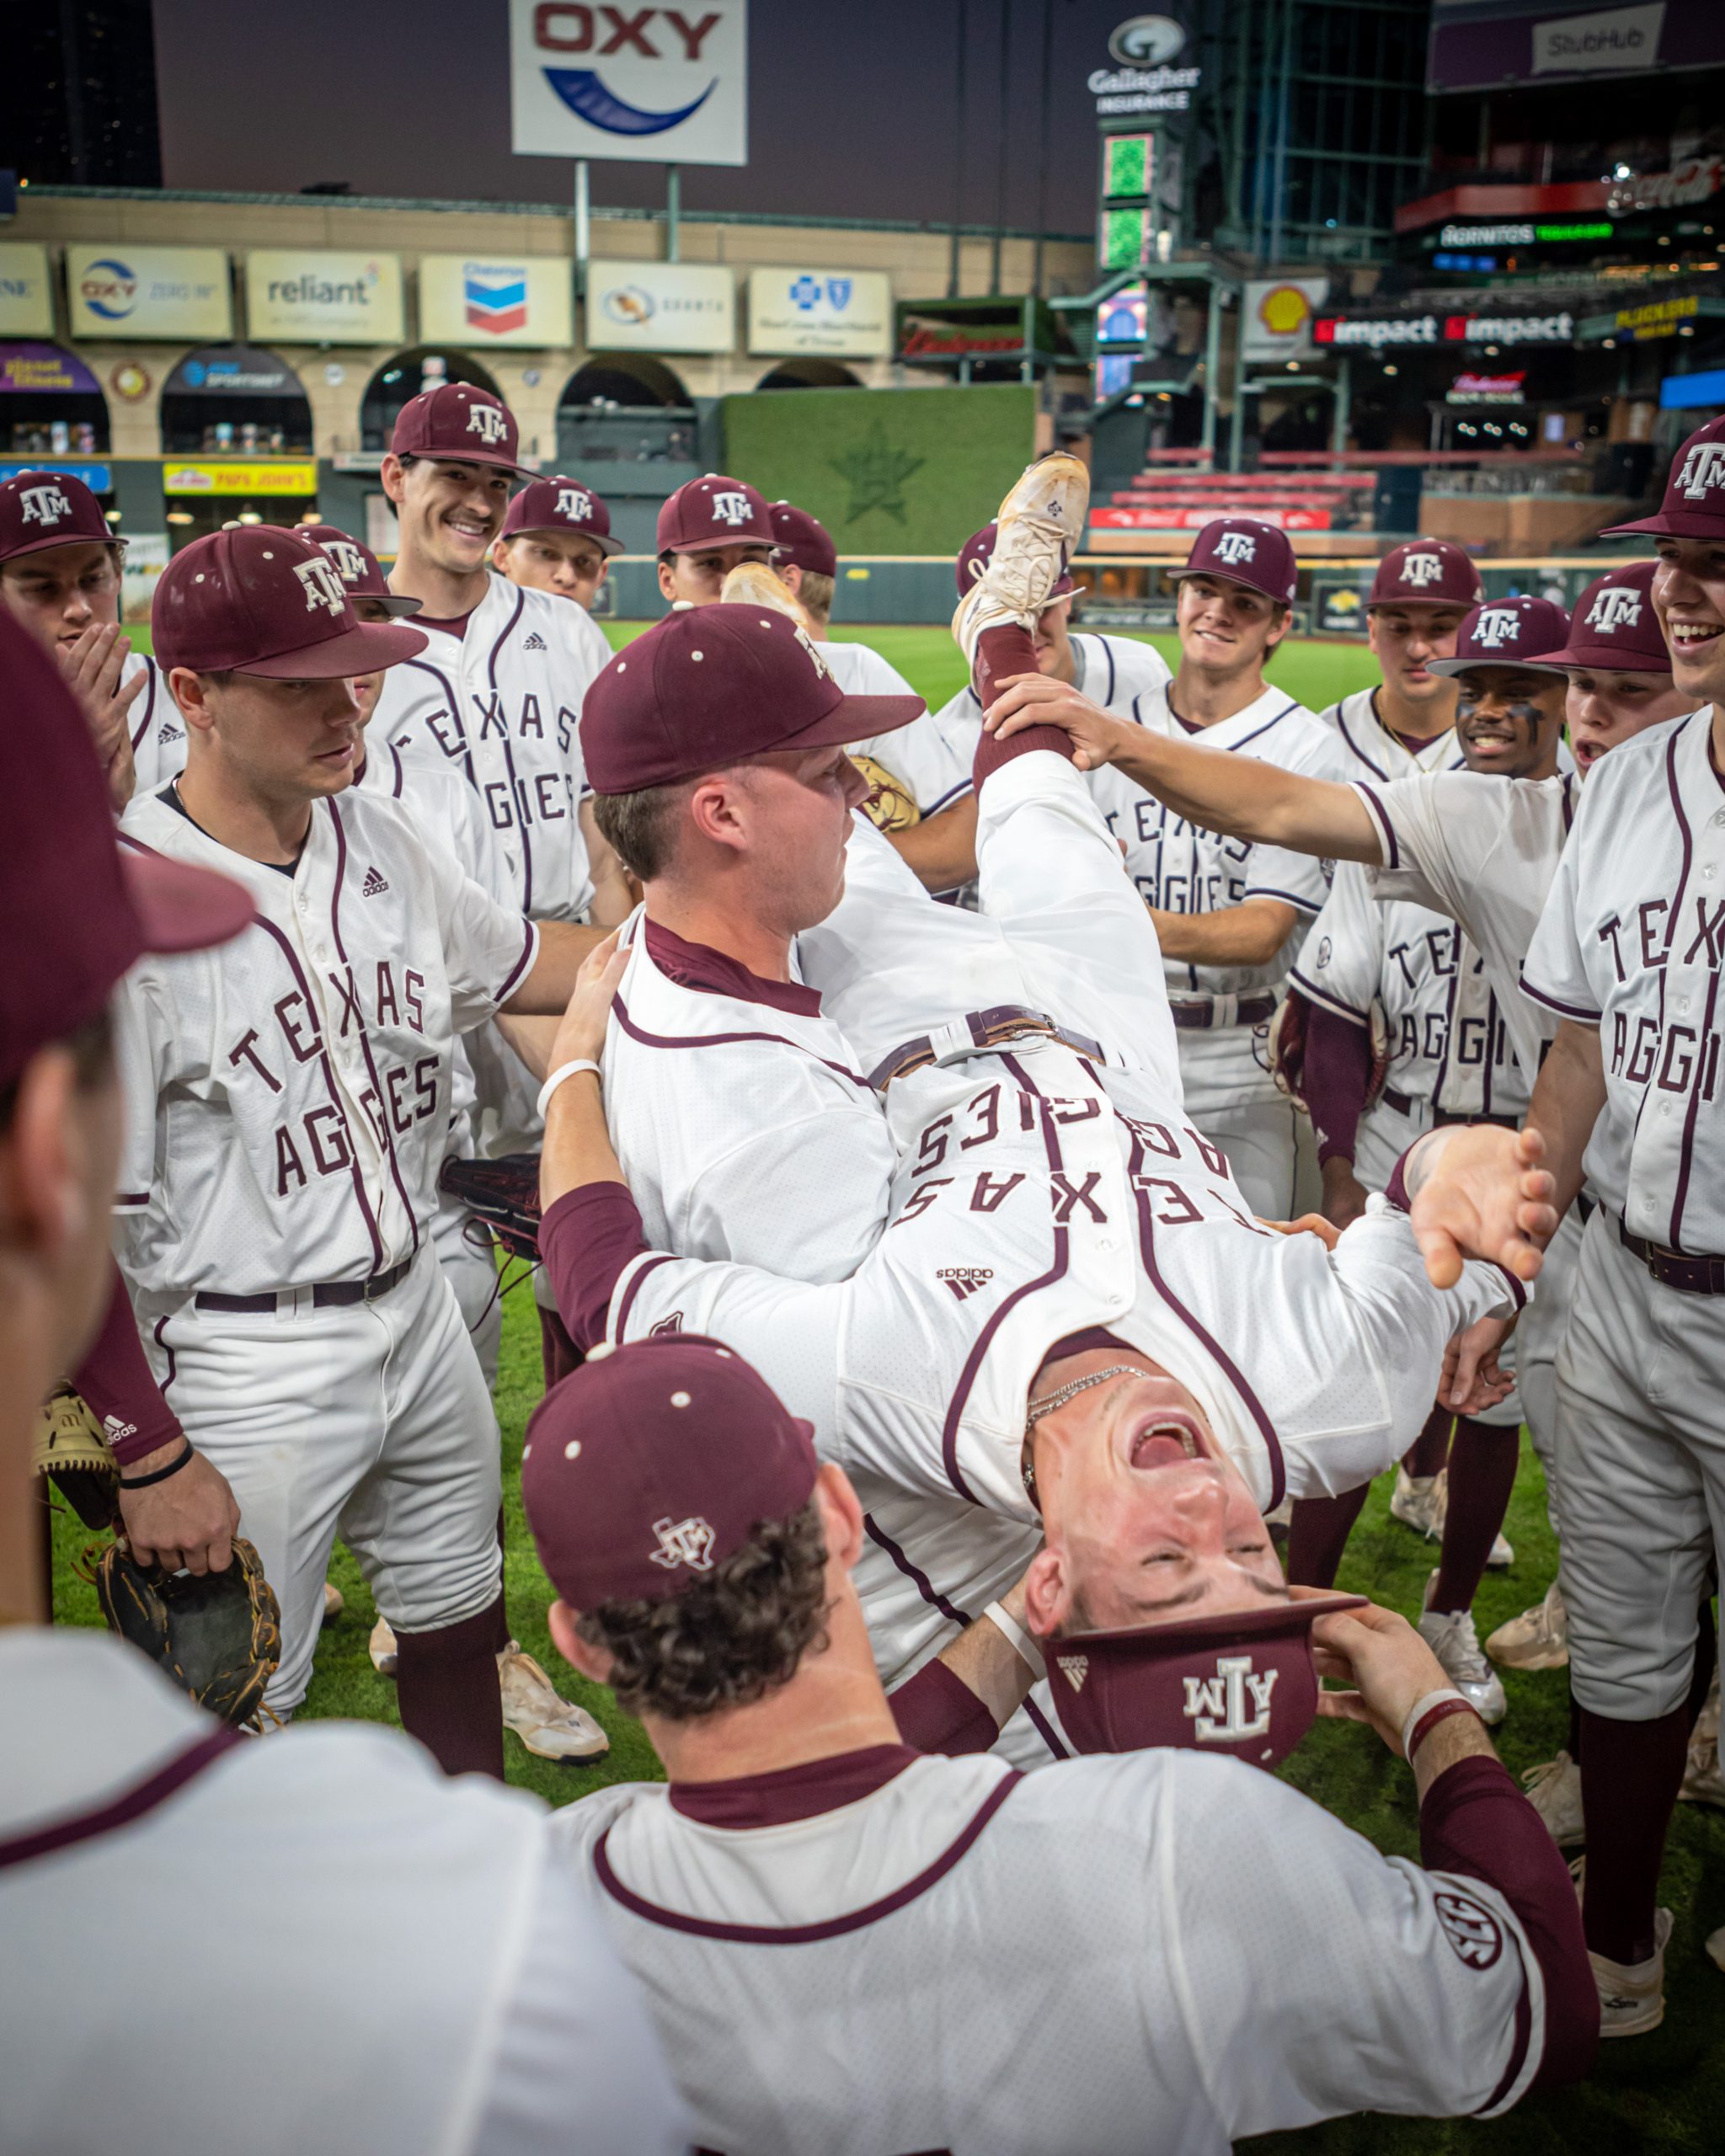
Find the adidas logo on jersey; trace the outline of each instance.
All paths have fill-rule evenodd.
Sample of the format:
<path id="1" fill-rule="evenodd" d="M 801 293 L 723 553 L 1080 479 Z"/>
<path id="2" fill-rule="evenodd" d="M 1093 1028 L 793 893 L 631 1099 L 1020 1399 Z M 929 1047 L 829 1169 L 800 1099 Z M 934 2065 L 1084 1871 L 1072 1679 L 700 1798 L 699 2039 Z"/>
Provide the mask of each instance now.
<path id="1" fill-rule="evenodd" d="M 1213 1678 L 1184 1678 L 1184 1716 L 1193 1721 L 1198 1742 L 1235 1742 L 1268 1734 L 1270 1727 L 1270 1701 L 1279 1673 L 1273 1669 L 1260 1676 L 1254 1673 L 1251 1655 L 1218 1656 Z"/>
<path id="2" fill-rule="evenodd" d="M 525 639 L 523 648 L 526 651 L 544 651 L 547 648 L 545 640 L 537 632 L 534 632 Z"/>
<path id="3" fill-rule="evenodd" d="M 954 1267 L 938 1269 L 936 1277 L 948 1286 L 957 1299 L 962 1302 L 994 1277 L 992 1269 L 983 1267 Z"/>
<path id="4" fill-rule="evenodd" d="M 366 898 L 383 894 L 390 889 L 390 885 L 374 864 L 369 867 L 361 886 L 361 896 Z"/>
<path id="5" fill-rule="evenodd" d="M 168 722 L 159 729 L 158 739 L 164 744 L 180 741 L 185 738 L 184 729 Z"/>
<path id="6" fill-rule="evenodd" d="M 1087 1675 L 1088 1656 L 1081 1655 L 1060 1655 L 1056 1657 L 1058 1666 L 1071 1684 L 1075 1693 L 1081 1692 Z"/>
<path id="7" fill-rule="evenodd" d="M 103 1428 L 104 1434 L 111 1444 L 121 1442 L 136 1433 L 136 1425 L 112 1413 L 103 1417 Z"/>

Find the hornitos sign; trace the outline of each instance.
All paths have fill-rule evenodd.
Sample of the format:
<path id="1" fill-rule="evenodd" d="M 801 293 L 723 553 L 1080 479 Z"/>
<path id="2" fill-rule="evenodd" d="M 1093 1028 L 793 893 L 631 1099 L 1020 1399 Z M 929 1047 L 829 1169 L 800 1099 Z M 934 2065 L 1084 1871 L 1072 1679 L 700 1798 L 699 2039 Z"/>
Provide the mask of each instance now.
<path id="1" fill-rule="evenodd" d="M 1188 111 L 1201 77 L 1201 68 L 1171 66 L 1186 48 L 1188 33 L 1178 21 L 1167 14 L 1145 14 L 1131 18 L 1118 24 L 1109 37 L 1109 52 L 1115 67 L 1093 70 L 1087 79 L 1099 120 Z"/>
<path id="2" fill-rule="evenodd" d="M 158 339 L 209 340 L 227 337 L 232 329 L 228 258 L 222 248 L 136 246 L 121 244 L 67 247 L 66 262 L 69 326 L 76 337 L 129 340 Z"/>
<path id="3" fill-rule="evenodd" d="M 747 163 L 747 0 L 702 0 L 699 7 L 568 4 L 566 0 L 510 0 L 512 147 L 518 154 L 739 166 Z"/>
<path id="4" fill-rule="evenodd" d="M 882 273 L 759 269 L 750 272 L 748 286 L 749 351 L 763 355 L 828 355 L 869 357 L 887 355 L 893 346 L 893 302 L 889 277 Z"/>
<path id="5" fill-rule="evenodd" d="M 395 254 L 296 250 L 251 252 L 245 261 L 248 330 L 251 337 L 309 344 L 398 344 L 405 338 L 400 259 Z"/>

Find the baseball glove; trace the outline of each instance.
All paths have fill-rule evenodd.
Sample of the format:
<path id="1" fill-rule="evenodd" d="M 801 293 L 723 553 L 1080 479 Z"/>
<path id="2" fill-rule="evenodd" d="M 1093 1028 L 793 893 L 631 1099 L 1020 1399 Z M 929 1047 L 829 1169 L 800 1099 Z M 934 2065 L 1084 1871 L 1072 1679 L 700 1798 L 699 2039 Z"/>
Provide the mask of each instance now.
<path id="1" fill-rule="evenodd" d="M 280 1663 L 281 1644 L 279 1605 L 252 1543 L 236 1537 L 228 1569 L 200 1576 L 166 1572 L 158 1565 L 138 1565 L 119 1540 L 104 1549 L 96 1567 L 95 1583 L 103 1613 L 109 1628 L 141 1650 L 194 1700 L 231 1725 L 258 1727 L 266 1684 Z"/>
<path id="2" fill-rule="evenodd" d="M 1288 988 L 1270 1024 L 1268 1040 L 1269 1068 L 1276 1086 L 1304 1112 L 1310 1113 L 1304 1090 L 1306 1027 L 1313 1006 L 1298 989 Z M 1386 1017 L 1381 1004 L 1374 998 L 1370 1009 L 1371 1070 L 1361 1113 L 1368 1111 L 1378 1102 L 1386 1081 L 1390 1058 L 1390 1043 Z"/>
<path id="3" fill-rule="evenodd" d="M 495 1160 L 452 1158 L 445 1161 L 439 1185 L 488 1225 L 507 1253 L 537 1264 L 540 1256 L 537 1237 L 541 1217 L 538 1154 L 512 1154 Z"/>
<path id="4" fill-rule="evenodd" d="M 880 830 L 889 832 L 904 830 L 921 821 L 921 811 L 914 798 L 895 775 L 870 755 L 852 753 L 851 760 L 870 784 L 871 794 L 862 804 L 862 813 Z"/>
<path id="5" fill-rule="evenodd" d="M 48 1475 L 86 1526 L 99 1529 L 115 1525 L 118 1518 L 117 1497 L 120 1469 L 100 1424 L 82 1396 L 67 1385 L 57 1386 L 39 1412 L 32 1457 L 32 1472 Z"/>

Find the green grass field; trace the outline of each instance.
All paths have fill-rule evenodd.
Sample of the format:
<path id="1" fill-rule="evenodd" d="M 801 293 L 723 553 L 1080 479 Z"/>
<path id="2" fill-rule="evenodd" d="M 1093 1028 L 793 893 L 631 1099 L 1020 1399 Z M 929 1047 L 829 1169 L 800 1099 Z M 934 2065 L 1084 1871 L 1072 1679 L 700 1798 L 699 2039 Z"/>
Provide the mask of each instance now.
<path id="1" fill-rule="evenodd" d="M 1565 2156 L 1579 2150 L 1618 2156 L 1696 2156 L 1725 2147 L 1725 1979 L 1703 1954 L 1704 1938 L 1725 1920 L 1725 1814 L 1682 1806 L 1672 1831 L 1661 1894 L 1677 1916 L 1667 1961 L 1668 2020 L 1653 2036 L 1607 2046 L 1589 2084 L 1525 2103 L 1507 2122 L 1407 2121 L 1368 2116 L 1251 2143 L 1263 2152 L 1297 2148 L 1308 2156 Z M 517 1490 L 522 1426 L 542 1388 L 537 1327 L 530 1291 L 508 1294 L 496 1405 L 503 1433 L 510 1609 L 517 1636 L 603 1722 L 613 1738 L 610 1757 L 591 1769 L 563 1769 L 531 1758 L 512 1736 L 507 1738 L 509 1779 L 560 1805 L 613 1780 L 656 1776 L 658 1765 L 638 1727 L 556 1660 L 543 1620 L 550 1593 L 526 1531 Z M 1287 1777 L 1390 1853 L 1418 1855 L 1417 1818 L 1410 1774 L 1363 1728 L 1319 1723 L 1286 1769 Z M 338 1548 L 331 1574 L 347 1598 L 345 1613 L 323 1631 L 305 1715 L 396 1721 L 393 1685 L 373 1672 L 366 1649 L 374 1610 L 353 1559 Z M 1388 1517 L 1389 1477 L 1375 1486 L 1350 1543 L 1338 1583 L 1414 1615 L 1435 1552 Z M 1477 1606 L 1481 1636 L 1541 1594 L 1556 1566 L 1539 1465 L 1526 1447 L 1506 1529 L 1517 1555 L 1508 1573 L 1487 1576 Z M 1562 1673 L 1505 1676 L 1511 1711 L 1497 1735 L 1504 1761 L 1516 1771 L 1548 1758 L 1566 1737 L 1567 1681 Z M 1373 678 L 1363 648 L 1314 643 L 1287 647 L 1271 672 L 1287 691 L 1316 707 Z M 881 651 L 935 707 L 959 686 L 963 667 L 943 630 L 885 627 L 854 632 Z M 56 1614 L 61 1623 L 99 1622 L 93 1593 L 73 1571 L 88 1535 L 68 1513 L 57 1521 Z M 644 623 L 610 625 L 613 643 L 626 643 Z"/>

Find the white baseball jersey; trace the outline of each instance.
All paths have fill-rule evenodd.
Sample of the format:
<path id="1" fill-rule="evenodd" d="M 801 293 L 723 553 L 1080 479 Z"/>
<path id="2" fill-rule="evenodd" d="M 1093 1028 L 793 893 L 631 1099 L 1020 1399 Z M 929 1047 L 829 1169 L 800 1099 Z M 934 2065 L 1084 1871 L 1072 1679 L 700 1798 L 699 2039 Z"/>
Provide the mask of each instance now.
<path id="1" fill-rule="evenodd" d="M 164 795 L 135 799 L 122 822 L 125 837 L 143 847 L 216 869 L 247 887 L 259 917 L 242 936 L 213 951 L 141 960 L 123 981 L 115 1008 L 129 1122 L 116 1206 L 122 1263 L 134 1293 L 171 1305 L 203 1288 L 238 1295 L 372 1275 L 412 1255 L 430 1219 L 451 1120 L 452 1038 L 489 1019 L 533 966 L 538 930 L 497 903 L 446 855 L 424 842 L 402 806 L 366 787 L 315 803 L 307 842 L 291 873 L 244 857 L 208 837 Z"/>
<path id="2" fill-rule="evenodd" d="M 1311 857 L 1228 839 L 1185 822 L 1113 766 L 1090 774 L 1092 788 L 1125 854 L 1127 867 L 1148 906 L 1189 915 L 1236 906 L 1254 897 L 1274 897 L 1311 916 L 1321 910 L 1328 893 L 1322 867 Z M 1190 729 L 1175 715 L 1164 687 L 1135 697 L 1132 717 L 1146 729 L 1178 739 L 1190 734 L 1206 748 L 1249 756 L 1298 774 L 1328 778 L 1341 775 L 1338 738 L 1304 707 L 1271 687 L 1239 713 L 1201 729 Z M 1253 994 L 1277 987 L 1287 970 L 1286 951 L 1259 966 L 1211 967 L 1167 961 L 1165 969 L 1171 995 L 1232 995 Z"/>
<path id="3" fill-rule="evenodd" d="M 895 1154 L 882 1107 L 839 1026 L 821 1014 L 820 995 L 800 984 L 762 981 L 737 963 L 668 937 L 638 911 L 628 928 L 632 953 L 613 1006 L 604 1056 L 605 1096 L 611 1139 L 653 1246 L 695 1258 L 732 1259 L 822 1282 L 848 1278 L 877 1242 L 886 1216 Z"/>
<path id="4" fill-rule="evenodd" d="M 168 689 L 166 679 L 152 656 L 134 651 L 124 664 L 121 678 L 124 684 L 142 672 L 146 683 L 128 713 L 135 771 L 134 792 L 140 795 L 156 792 L 184 768 L 187 753 L 184 723 Z"/>
<path id="5" fill-rule="evenodd" d="M 1507 1029 L 1479 955 L 1455 921 L 1402 900 L 1375 901 L 1359 863 L 1338 863 L 1332 894 L 1306 942 L 1290 979 L 1311 999 L 1356 1024 L 1368 1026 L 1374 1001 L 1382 1007 L 1390 1039 L 1386 1084 L 1414 1101 L 1456 1115 L 1523 1115 L 1530 1091 L 1509 1043 Z"/>
<path id="6" fill-rule="evenodd" d="M 1343 752 L 1347 778 L 1383 782 L 1426 772 L 1463 767 L 1463 758 L 1452 727 L 1448 727 L 1416 748 L 1386 726 L 1378 716 L 1376 688 L 1354 692 L 1325 708 L 1318 716 L 1334 732 Z"/>
<path id="7" fill-rule="evenodd" d="M 1523 971 L 1525 990 L 1555 1017 L 1599 1025 L 1607 1095 L 1584 1159 L 1589 1181 L 1633 1232 L 1669 1248 L 1699 1252 L 1725 1251 L 1725 1115 L 1722 1115 L 1720 977 L 1725 940 L 1725 792 L 1712 756 L 1712 707 L 1645 732 L 1614 749 L 1591 775 Z"/>
<path id="8" fill-rule="evenodd" d="M 1401 899 L 1438 911 L 1457 921 L 1479 952 L 1519 1063 L 1525 1073 L 1536 1074 L 1557 1020 L 1521 992 L 1521 968 L 1562 854 L 1578 794 L 1579 779 L 1562 773 L 1543 781 L 1507 779 L 1461 770 L 1400 779 L 1387 786 L 1357 783 L 1376 825 L 1383 865 L 1365 868 L 1368 886 L 1380 899 Z"/>
<path id="9" fill-rule="evenodd" d="M 593 895 L 578 812 L 585 780 L 577 728 L 585 691 L 599 669 L 585 631 L 594 627 L 578 605 L 494 575 L 461 636 L 429 625 L 426 652 L 387 670 L 370 730 L 375 748 L 394 746 L 408 760 L 457 771 L 479 795 L 516 879 L 515 904 L 532 917 L 575 920 L 584 915 Z"/>
<path id="10" fill-rule="evenodd" d="M 568 625 L 578 649 L 583 652 L 594 675 L 609 664 L 615 653 L 602 627 L 585 606 L 574 599 L 563 601 L 574 610 Z"/>
<path id="11" fill-rule="evenodd" d="M 641 1999 L 596 1919 L 588 1885 L 534 1801 L 474 1774 L 446 1780 L 419 1747 L 383 1730 L 336 1722 L 233 1742 L 131 1647 L 101 1633 L 18 1627 L 0 1634 L 0 1712 L 8 1734 L 0 1798 L 0 2151 L 9 2156 L 125 2146 L 213 2156 L 234 2144 L 232 2105 L 188 2100 L 211 2058 L 254 2057 L 261 2041 L 283 2069 L 243 2133 L 258 2156 L 360 2148 L 381 2156 L 546 2156 L 572 2146 L 665 2156 L 687 2146 L 686 2130 Z M 149 1940 L 171 1977 L 89 1949 L 94 1935 Z M 67 2041 L 65 2002 L 75 1996 L 99 2042 Z"/>
<path id="12" fill-rule="evenodd" d="M 887 771 L 914 800 L 925 819 L 949 807 L 972 789 L 971 762 L 927 710 L 907 727 L 849 744 L 849 753 L 870 758 Z M 834 680 L 846 695 L 913 696 L 918 694 L 891 664 L 866 644 L 824 642 L 818 648 Z"/>
<path id="13" fill-rule="evenodd" d="M 1478 1879 L 1390 1860 L 1287 1785 L 1241 1763 L 1175 1749 L 1081 1759 L 1022 1779 L 996 1758 L 924 1758 L 883 1746 L 803 1769 L 790 1803 L 780 1774 L 725 1784 L 728 1824 L 680 1810 L 697 1796 L 648 1784 L 616 1785 L 563 1809 L 552 1830 L 596 1878 L 604 1920 L 646 1994 L 705 2148 L 766 2156 L 869 2156 L 915 2150 L 1224 2156 L 1236 2138 L 1359 2110 L 1408 2114 L 1499 2113 L 1525 2092 L 1544 2057 L 1544 1983 L 1531 1942 L 1501 1894 Z"/>

